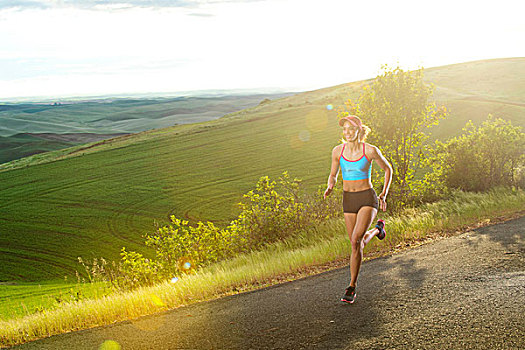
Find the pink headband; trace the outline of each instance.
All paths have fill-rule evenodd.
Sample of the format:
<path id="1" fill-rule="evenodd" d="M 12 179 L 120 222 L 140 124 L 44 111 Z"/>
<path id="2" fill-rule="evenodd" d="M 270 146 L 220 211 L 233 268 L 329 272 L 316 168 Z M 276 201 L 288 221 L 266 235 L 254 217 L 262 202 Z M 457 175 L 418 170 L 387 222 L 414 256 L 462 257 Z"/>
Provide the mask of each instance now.
<path id="1" fill-rule="evenodd" d="M 353 125 L 359 128 L 360 129 L 362 129 L 361 121 L 355 117 L 353 116 L 348 116 L 341 118 L 339 121 L 339 125 L 342 126 L 343 126 L 345 121 L 348 121 Z"/>

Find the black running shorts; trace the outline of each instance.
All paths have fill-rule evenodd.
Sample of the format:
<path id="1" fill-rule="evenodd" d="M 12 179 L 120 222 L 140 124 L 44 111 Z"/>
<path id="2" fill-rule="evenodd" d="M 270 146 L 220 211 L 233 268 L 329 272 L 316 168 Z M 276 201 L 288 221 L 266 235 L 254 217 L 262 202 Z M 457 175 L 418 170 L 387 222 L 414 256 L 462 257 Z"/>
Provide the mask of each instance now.
<path id="1" fill-rule="evenodd" d="M 370 206 L 378 209 L 379 205 L 377 195 L 373 188 L 371 188 L 362 191 L 352 192 L 343 191 L 343 213 L 357 213 L 362 206 Z"/>

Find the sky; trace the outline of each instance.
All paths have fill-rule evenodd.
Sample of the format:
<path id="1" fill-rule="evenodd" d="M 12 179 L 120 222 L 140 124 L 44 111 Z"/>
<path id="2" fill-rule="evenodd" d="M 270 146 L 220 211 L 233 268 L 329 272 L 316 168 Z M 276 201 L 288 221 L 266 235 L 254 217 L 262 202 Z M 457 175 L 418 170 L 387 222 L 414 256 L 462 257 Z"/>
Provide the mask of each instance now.
<path id="1" fill-rule="evenodd" d="M 521 21 L 524 8 L 521 0 L 475 1 L 446 0 L 434 1 L 324 0 L 320 1 L 298 0 L 188 0 L 182 1 L 154 0 L 129 0 L 113 1 L 89 0 L 0 0 L 0 101 L 25 97 L 55 97 L 137 93 L 162 93 L 182 91 L 220 89 L 252 89 L 267 88 L 294 91 L 306 91 L 374 77 L 381 73 L 381 65 L 398 66 L 404 69 L 416 69 L 484 59 L 525 56 L 525 21 Z"/>

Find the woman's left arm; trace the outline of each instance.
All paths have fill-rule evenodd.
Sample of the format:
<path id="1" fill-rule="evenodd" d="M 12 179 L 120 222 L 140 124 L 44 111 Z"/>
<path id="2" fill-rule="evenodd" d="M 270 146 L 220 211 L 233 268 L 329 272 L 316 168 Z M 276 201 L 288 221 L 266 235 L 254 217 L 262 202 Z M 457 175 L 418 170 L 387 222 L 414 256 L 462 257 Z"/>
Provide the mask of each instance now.
<path id="1" fill-rule="evenodd" d="M 379 196 L 382 200 L 382 202 L 385 201 L 387 195 L 389 190 L 390 185 L 392 178 L 392 167 L 390 163 L 385 159 L 381 152 L 376 146 L 371 146 L 372 152 L 371 158 L 385 171 L 385 176 L 383 190 Z M 383 210 L 386 210 L 386 201 L 384 205 Z"/>

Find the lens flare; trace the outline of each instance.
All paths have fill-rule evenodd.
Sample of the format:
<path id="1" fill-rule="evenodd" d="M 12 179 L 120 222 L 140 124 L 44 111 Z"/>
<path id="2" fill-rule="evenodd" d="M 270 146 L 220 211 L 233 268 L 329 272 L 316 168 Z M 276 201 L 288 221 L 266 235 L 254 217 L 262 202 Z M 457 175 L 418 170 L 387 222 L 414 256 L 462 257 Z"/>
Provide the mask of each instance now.
<path id="1" fill-rule="evenodd" d="M 304 142 L 308 142 L 310 139 L 310 133 L 306 130 L 301 130 L 299 133 L 299 139 Z"/>
<path id="2" fill-rule="evenodd" d="M 179 258 L 178 263 L 178 267 L 180 270 L 184 270 L 189 271 L 193 266 L 193 262 L 191 258 L 186 256 L 182 256 L 184 257 Z"/>
<path id="3" fill-rule="evenodd" d="M 99 350 L 120 350 L 121 348 L 120 344 L 117 342 L 113 340 L 106 340 L 100 345 Z"/>

